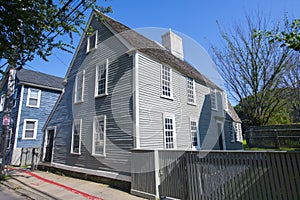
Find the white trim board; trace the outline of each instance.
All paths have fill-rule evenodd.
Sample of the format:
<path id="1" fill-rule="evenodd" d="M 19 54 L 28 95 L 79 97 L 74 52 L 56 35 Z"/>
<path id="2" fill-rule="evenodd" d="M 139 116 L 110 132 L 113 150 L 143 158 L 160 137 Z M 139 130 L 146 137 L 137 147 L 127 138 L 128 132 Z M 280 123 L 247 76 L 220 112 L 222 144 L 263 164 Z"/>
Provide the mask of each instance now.
<path id="1" fill-rule="evenodd" d="M 114 179 L 129 182 L 131 182 L 131 176 L 122 175 L 116 172 L 112 172 L 99 170 L 88 169 L 79 167 L 64 165 L 65 164 L 53 163 L 55 162 L 51 163 L 52 166 L 57 168 L 62 169 L 68 170 L 76 172 L 84 173 L 92 175 L 100 176 L 102 177 Z"/>

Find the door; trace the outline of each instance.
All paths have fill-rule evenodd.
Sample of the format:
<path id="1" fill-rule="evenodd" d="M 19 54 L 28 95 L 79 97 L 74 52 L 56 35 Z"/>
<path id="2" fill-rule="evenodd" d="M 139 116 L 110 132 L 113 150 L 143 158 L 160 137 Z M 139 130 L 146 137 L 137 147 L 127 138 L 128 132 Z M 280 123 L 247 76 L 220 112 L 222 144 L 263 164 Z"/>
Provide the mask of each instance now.
<path id="1" fill-rule="evenodd" d="M 53 129 L 49 129 L 51 130 L 47 130 L 46 148 L 46 151 L 44 161 L 47 162 L 51 162 L 52 158 L 53 144 L 55 130 Z"/>

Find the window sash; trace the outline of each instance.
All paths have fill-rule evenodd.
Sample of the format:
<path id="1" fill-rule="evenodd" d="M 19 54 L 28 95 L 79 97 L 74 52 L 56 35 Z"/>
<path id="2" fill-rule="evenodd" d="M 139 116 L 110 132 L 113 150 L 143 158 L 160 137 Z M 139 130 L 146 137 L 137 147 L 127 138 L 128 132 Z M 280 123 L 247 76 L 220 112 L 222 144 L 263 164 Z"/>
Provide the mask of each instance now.
<path id="1" fill-rule="evenodd" d="M 194 79 L 193 79 L 189 77 L 187 77 L 187 99 L 188 103 L 195 104 L 195 83 Z"/>
<path id="2" fill-rule="evenodd" d="M 85 74 L 85 70 L 84 70 L 80 72 L 76 75 L 75 88 L 75 94 L 74 103 L 78 103 L 83 102 L 84 90 Z"/>
<path id="3" fill-rule="evenodd" d="M 228 123 L 229 125 L 230 139 L 231 142 L 235 142 L 235 127 L 234 129 L 235 125 L 235 122 L 230 122 Z"/>
<path id="4" fill-rule="evenodd" d="M 193 120 L 190 120 L 190 125 L 191 137 L 192 147 L 197 147 L 199 146 L 198 141 L 198 132 L 197 121 Z"/>
<path id="5" fill-rule="evenodd" d="M 32 88 L 28 88 L 28 92 L 27 105 L 29 107 L 38 107 L 40 106 L 40 102 L 41 90 L 39 89 Z"/>
<path id="6" fill-rule="evenodd" d="M 22 139 L 36 139 L 37 131 L 38 120 L 29 119 L 25 119 L 23 125 L 23 132 Z"/>
<path id="7" fill-rule="evenodd" d="M 217 96 L 216 89 L 210 89 L 211 104 L 211 108 L 214 110 L 217 110 Z"/>
<path id="8" fill-rule="evenodd" d="M 98 30 L 96 30 L 96 31 L 91 34 L 93 35 L 90 35 L 87 39 L 87 53 L 97 48 L 98 32 Z"/>
<path id="9" fill-rule="evenodd" d="M 165 149 L 171 149 L 176 148 L 176 142 L 175 121 L 175 117 L 172 115 L 165 115 L 164 118 L 164 124 L 163 122 L 164 128 L 164 137 Z"/>
<path id="10" fill-rule="evenodd" d="M 92 154 L 95 155 L 105 156 L 106 154 L 105 150 L 106 142 L 106 116 L 104 115 L 100 115 L 102 116 L 96 116 L 94 117 L 93 128 L 93 145 Z"/>
<path id="11" fill-rule="evenodd" d="M 81 119 L 79 120 L 74 120 L 73 124 L 72 137 L 71 149 L 71 153 L 76 154 L 80 154 L 81 152 L 81 133 L 82 125 L 82 121 Z"/>
<path id="12" fill-rule="evenodd" d="M 95 89 L 95 97 L 99 97 L 102 96 L 107 95 L 108 91 L 107 93 L 108 76 L 108 67 L 109 63 L 107 58 L 106 63 L 100 64 L 96 66 Z"/>
<path id="13" fill-rule="evenodd" d="M 161 94 L 162 96 L 171 98 L 173 97 L 172 90 L 172 69 L 164 65 L 162 65 L 161 70 Z"/>

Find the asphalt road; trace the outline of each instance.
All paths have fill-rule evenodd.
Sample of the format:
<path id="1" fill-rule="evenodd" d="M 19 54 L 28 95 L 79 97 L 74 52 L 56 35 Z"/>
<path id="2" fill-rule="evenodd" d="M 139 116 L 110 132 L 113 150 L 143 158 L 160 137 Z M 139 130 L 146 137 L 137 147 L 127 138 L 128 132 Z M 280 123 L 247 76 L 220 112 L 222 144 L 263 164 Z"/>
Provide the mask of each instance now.
<path id="1" fill-rule="evenodd" d="M 14 191 L 15 190 L 12 190 L 0 184 L 0 199 L 3 200 L 27 200 L 31 199 L 24 196 L 22 196 Z"/>

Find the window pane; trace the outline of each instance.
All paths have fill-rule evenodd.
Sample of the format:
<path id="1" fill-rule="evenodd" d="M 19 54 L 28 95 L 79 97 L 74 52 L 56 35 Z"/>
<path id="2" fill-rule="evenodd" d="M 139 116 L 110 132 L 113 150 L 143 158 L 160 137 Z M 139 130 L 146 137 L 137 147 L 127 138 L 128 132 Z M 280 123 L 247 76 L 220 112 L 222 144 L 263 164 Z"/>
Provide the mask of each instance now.
<path id="1" fill-rule="evenodd" d="M 38 104 L 38 100 L 36 99 L 29 99 L 29 105 L 34 106 L 36 106 Z"/>
<path id="2" fill-rule="evenodd" d="M 26 124 L 26 130 L 29 129 L 33 130 L 34 128 L 35 122 L 33 122 L 27 121 Z"/>
<path id="3" fill-rule="evenodd" d="M 106 92 L 106 75 L 107 77 L 106 62 L 105 64 L 99 65 L 97 70 L 98 72 L 97 76 L 98 80 L 97 82 L 98 84 L 98 89 L 97 94 L 100 95 L 105 94 Z"/>
<path id="4" fill-rule="evenodd" d="M 104 144 L 105 134 L 105 127 L 104 116 L 99 116 L 94 118 L 94 152 L 92 153 L 97 154 L 103 155 L 104 154 L 104 150 L 105 142 Z"/>
<path id="5" fill-rule="evenodd" d="M 90 50 L 91 49 L 92 49 L 96 47 L 96 34 L 93 34 L 89 39 Z"/>
<path id="6" fill-rule="evenodd" d="M 166 149 L 173 148 L 174 148 L 174 132 L 173 128 L 174 124 L 172 123 L 174 123 L 173 118 L 169 118 L 167 117 L 164 119 L 165 123 L 165 147 Z"/>
<path id="7" fill-rule="evenodd" d="M 34 130 L 26 130 L 25 133 L 25 138 L 33 138 L 34 136 Z"/>
<path id="8" fill-rule="evenodd" d="M 72 148 L 73 146 L 72 151 L 74 153 L 80 153 L 80 131 L 81 127 L 80 127 L 81 125 L 80 120 L 76 120 L 75 122 L 74 120 L 73 131 L 73 141 Z"/>
<path id="9" fill-rule="evenodd" d="M 162 95 L 171 97 L 171 70 L 170 68 L 163 65 L 161 71 L 162 69 L 161 74 L 161 81 L 162 91 Z"/>

